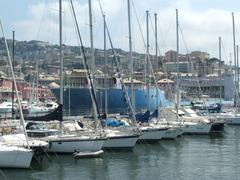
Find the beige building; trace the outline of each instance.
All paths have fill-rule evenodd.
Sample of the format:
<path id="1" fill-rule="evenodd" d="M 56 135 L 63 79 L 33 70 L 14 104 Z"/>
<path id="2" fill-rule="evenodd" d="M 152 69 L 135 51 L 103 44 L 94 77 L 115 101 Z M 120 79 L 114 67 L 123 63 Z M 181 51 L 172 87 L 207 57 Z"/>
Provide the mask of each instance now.
<path id="1" fill-rule="evenodd" d="M 165 55 L 165 60 L 168 62 L 172 62 L 176 61 L 177 53 L 177 52 L 173 50 L 170 50 L 166 52 Z"/>
<path id="2" fill-rule="evenodd" d="M 192 51 L 190 55 L 192 57 L 190 58 L 201 60 L 205 60 L 210 58 L 210 57 L 209 53 L 205 52 L 197 51 Z"/>
<path id="3" fill-rule="evenodd" d="M 210 54 L 206 52 L 197 51 L 193 51 L 189 54 L 179 54 L 179 61 L 188 61 L 190 56 L 192 59 L 193 60 L 205 60 L 210 58 Z M 166 62 L 176 62 L 177 52 L 173 50 L 170 50 L 165 53 L 165 58 Z"/>
<path id="4" fill-rule="evenodd" d="M 165 58 L 166 62 L 176 62 L 177 61 L 176 56 L 177 58 L 177 52 L 173 50 L 170 50 L 165 53 Z M 180 61 L 188 61 L 188 55 L 186 54 L 178 54 L 179 60 Z"/>

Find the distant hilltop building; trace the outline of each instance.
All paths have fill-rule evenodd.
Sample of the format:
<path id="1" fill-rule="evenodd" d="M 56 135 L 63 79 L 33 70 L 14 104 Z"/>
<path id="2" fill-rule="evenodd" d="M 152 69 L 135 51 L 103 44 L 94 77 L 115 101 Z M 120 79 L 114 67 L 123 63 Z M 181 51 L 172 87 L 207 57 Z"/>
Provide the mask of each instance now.
<path id="1" fill-rule="evenodd" d="M 206 52 L 198 51 L 192 51 L 191 53 L 187 54 L 180 54 L 178 55 L 179 59 L 179 65 L 178 65 L 180 74 L 181 73 L 194 73 L 198 74 L 199 77 L 204 77 L 209 74 L 218 74 L 219 70 L 219 60 L 215 58 L 210 58 L 210 54 Z M 165 67 L 167 72 L 177 72 L 177 52 L 173 50 L 170 50 L 165 53 Z"/>
<path id="2" fill-rule="evenodd" d="M 170 50 L 166 52 L 165 55 L 165 61 L 168 62 L 175 62 L 176 61 L 177 53 L 177 52 L 173 50 Z"/>
<path id="3" fill-rule="evenodd" d="M 195 60 L 205 60 L 210 58 L 210 54 L 206 52 L 196 51 L 192 51 L 190 55 L 191 58 Z"/>
<path id="4" fill-rule="evenodd" d="M 184 73 L 190 73 L 194 72 L 193 69 L 194 67 L 187 61 L 181 61 L 183 62 L 179 62 L 178 66 L 179 68 L 179 72 Z M 166 62 L 165 65 L 166 71 L 169 72 L 177 72 L 177 63 L 175 62 Z"/>
<path id="5" fill-rule="evenodd" d="M 188 61 L 190 57 L 191 59 L 192 60 L 206 60 L 210 58 L 210 54 L 206 52 L 197 51 L 193 51 L 189 54 L 179 54 L 179 61 Z M 177 52 L 174 50 L 170 50 L 165 53 L 165 61 L 168 62 L 176 62 Z"/>

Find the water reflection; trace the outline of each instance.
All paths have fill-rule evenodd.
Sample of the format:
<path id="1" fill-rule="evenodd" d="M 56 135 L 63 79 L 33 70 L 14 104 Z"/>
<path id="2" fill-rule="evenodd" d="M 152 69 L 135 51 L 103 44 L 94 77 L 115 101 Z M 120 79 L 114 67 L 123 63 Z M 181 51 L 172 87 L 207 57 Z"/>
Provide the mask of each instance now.
<path id="1" fill-rule="evenodd" d="M 161 179 L 184 179 L 239 179 L 240 159 L 240 127 L 232 126 L 227 128 L 223 134 L 216 134 L 209 136 L 184 136 L 173 141 L 162 141 L 158 144 L 138 144 L 133 151 L 127 152 L 105 152 L 103 158 L 83 159 L 75 159 L 70 155 L 51 155 L 50 158 L 45 157 L 39 161 L 32 163 L 32 169 L 26 170 L 11 170 L 3 169 L 3 173 L 10 179 L 40 179 L 73 180 L 77 179 L 92 180 L 137 180 L 146 179 L 150 180 Z"/>

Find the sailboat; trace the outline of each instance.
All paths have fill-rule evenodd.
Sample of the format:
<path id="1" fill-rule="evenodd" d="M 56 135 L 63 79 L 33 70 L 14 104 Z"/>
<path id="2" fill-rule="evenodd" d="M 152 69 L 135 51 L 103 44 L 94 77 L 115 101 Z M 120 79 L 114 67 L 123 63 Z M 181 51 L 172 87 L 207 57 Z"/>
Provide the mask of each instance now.
<path id="1" fill-rule="evenodd" d="M 11 145 L 3 144 L 5 143 L 0 143 L 0 167 L 9 168 L 29 168 L 32 160 L 33 154 L 32 150 L 23 147 L 19 147 Z"/>
<path id="2" fill-rule="evenodd" d="M 105 125 L 103 126 L 104 132 L 105 132 L 108 139 L 104 142 L 103 149 L 116 150 L 129 149 L 127 150 L 134 148 L 135 145 L 140 135 L 138 129 L 133 125 L 134 126 L 129 126 L 115 127 L 107 126 L 107 122 L 105 127 Z M 110 34 L 107 27 L 105 16 L 102 11 L 102 13 L 104 24 L 104 43 L 105 63 L 105 83 L 104 81 L 105 87 L 105 119 L 102 119 L 102 121 L 106 122 L 109 120 L 108 117 L 108 105 L 107 92 L 108 94 L 107 87 L 107 81 L 106 76 L 107 72 L 106 65 L 106 58 L 107 60 L 106 53 L 106 35 L 109 35 L 108 36 L 113 54 L 114 58 L 116 58 L 116 56 L 111 39 Z M 129 101 L 128 97 L 126 93 L 126 89 L 124 86 L 123 82 L 121 82 L 122 90 L 126 96 L 125 97 L 127 101 L 128 103 Z M 122 117 L 114 117 L 114 121 L 122 120 Z M 115 60 L 119 70 L 119 65 L 116 59 Z M 122 80 L 121 76 L 118 78 Z M 119 71 L 118 74 L 122 74 Z M 130 122 L 132 121 L 131 119 Z"/>
<path id="3" fill-rule="evenodd" d="M 103 149 L 108 150 L 130 150 L 134 148 L 138 139 L 139 139 L 140 134 L 138 129 L 134 127 L 129 127 L 125 126 L 119 127 L 112 127 L 106 126 L 108 127 L 104 127 L 104 132 L 105 132 L 108 139 L 105 142 L 103 146 Z"/>
<path id="4" fill-rule="evenodd" d="M 142 132 L 142 134 L 139 138 L 139 142 L 150 143 L 158 142 L 164 135 L 169 129 L 169 127 L 164 125 L 158 125 L 151 123 L 149 123 L 150 119 L 150 100 L 149 87 L 150 89 L 149 82 L 150 82 L 148 79 L 148 109 L 146 113 L 143 116 L 146 121 L 146 123 L 144 123 L 144 121 L 141 123 L 139 123 L 139 128 Z M 149 17 L 149 13 L 150 12 L 146 11 L 147 35 L 147 43 L 146 47 L 147 53 L 146 57 L 147 61 L 146 63 L 147 67 L 147 73 L 151 73 L 150 68 L 151 70 L 151 63 L 149 57 L 149 27 L 148 23 Z M 156 85 L 157 96 L 157 100 L 158 101 L 159 97 L 158 96 L 158 88 Z M 136 103 L 133 100 L 133 91 L 132 94 L 132 104 Z M 131 74 L 133 74 L 133 70 L 132 69 Z M 160 102 L 158 102 L 157 103 L 157 107 L 159 103 Z M 130 59 L 131 61 L 133 60 L 131 59 Z M 133 77 L 132 78 L 133 80 Z"/>
<path id="5" fill-rule="evenodd" d="M 4 141 L 2 138 L 6 136 L 1 136 L 0 145 L 0 167 L 15 168 L 29 168 L 31 163 L 32 159 L 34 153 L 32 149 L 30 149 L 30 145 L 28 139 L 24 125 L 24 120 L 22 111 L 20 105 L 21 124 L 23 126 L 23 130 L 24 134 L 23 133 L 24 142 L 26 142 L 27 146 L 27 147 L 22 146 L 24 145 L 20 145 L 14 144 L 15 145 L 9 144 L 12 142 Z M 6 39 L 4 33 L 3 26 L 1 20 L 0 21 L 0 25 L 4 40 L 8 58 L 9 64 L 10 65 L 13 82 L 15 89 L 17 89 L 17 87 L 11 59 Z M 18 92 L 16 94 L 17 96 L 17 100 L 19 106 L 20 104 L 20 100 L 19 99 Z"/>
<path id="6" fill-rule="evenodd" d="M 47 151 L 49 152 L 62 153 L 87 152 L 89 153 L 99 151 L 102 149 L 103 144 L 106 139 L 102 134 L 86 133 L 76 134 L 78 133 L 64 133 L 62 132 L 63 124 L 63 113 L 62 115 L 63 107 L 63 62 L 62 41 L 62 2 L 63 1 L 59 0 L 59 19 L 60 45 L 60 58 L 61 64 L 60 69 L 61 91 L 60 96 L 59 117 L 60 134 L 49 136 L 43 137 L 40 139 L 47 141 L 49 144 Z M 36 133 L 45 133 L 42 131 L 40 131 Z M 74 14 L 75 16 L 75 12 L 73 12 Z M 72 6 L 72 1 L 71 4 Z"/>
<path id="7" fill-rule="evenodd" d="M 134 114 L 139 128 L 142 132 L 142 134 L 139 139 L 139 142 L 147 142 L 145 143 L 153 142 L 157 142 L 161 139 L 164 138 L 169 139 L 173 139 L 182 133 L 180 133 L 176 131 L 178 129 L 173 128 L 166 124 L 160 124 L 158 115 L 158 109 L 156 110 L 151 114 L 150 111 L 151 110 L 150 105 L 150 88 L 149 79 L 147 85 L 148 98 L 147 111 L 143 113 L 141 112 Z M 147 74 L 149 77 L 151 73 L 152 74 L 154 78 L 155 84 L 155 89 L 156 94 L 153 95 L 155 96 L 157 100 L 156 105 L 157 103 L 157 108 L 159 108 L 159 100 L 161 103 L 160 92 L 160 91 L 157 84 L 156 78 L 155 78 L 151 62 L 149 59 L 149 37 L 148 18 L 149 14 L 147 10 L 146 15 L 147 13 L 147 44 L 145 44 L 144 38 L 143 41 L 147 51 L 146 56 L 146 61 L 145 66 L 146 70 L 145 75 L 145 81 L 147 81 Z M 158 49 L 157 42 L 157 27 L 156 29 L 157 24 L 156 21 L 157 19 L 155 17 L 155 27 L 156 53 L 156 60 L 158 57 L 158 52 L 157 54 Z M 132 105 L 134 108 L 136 104 L 135 99 L 135 93 L 133 93 L 133 89 L 131 88 L 131 95 Z M 131 33 L 129 33 L 130 55 L 130 61 L 132 64 L 131 49 Z M 131 69 L 131 86 L 132 88 L 133 82 L 133 66 Z M 157 117 L 157 121 L 153 122 L 153 118 L 154 118 Z M 141 29 L 140 25 L 139 28 Z M 129 27 L 131 27 L 130 24 Z M 135 113 L 135 108 L 134 111 Z"/>
<path id="8" fill-rule="evenodd" d="M 177 82 L 176 93 L 177 99 L 176 106 L 176 110 L 171 110 L 168 112 L 168 116 L 173 116 L 169 119 L 173 120 L 167 122 L 172 125 L 176 125 L 181 126 L 183 130 L 183 134 L 209 134 L 212 127 L 212 123 L 202 117 L 196 117 L 186 116 L 186 112 L 185 114 L 179 107 L 179 98 L 180 94 L 179 89 L 179 56 L 178 58 L 179 50 L 179 30 L 178 13 L 178 9 L 176 9 L 176 23 L 177 49 L 177 56 L 176 54 L 177 62 Z M 175 115 L 175 119 L 174 117 Z"/>
<path id="9" fill-rule="evenodd" d="M 235 108 L 237 108 L 235 111 L 226 113 L 221 113 L 218 118 L 223 119 L 225 119 L 227 124 L 230 125 L 240 125 L 240 116 L 239 109 L 238 109 L 237 105 L 240 101 L 239 94 L 239 74 L 237 73 L 237 69 L 240 68 L 236 66 L 239 64 L 235 62 L 240 58 L 236 57 L 236 54 L 238 57 L 238 53 L 236 53 L 236 44 L 235 29 L 235 25 L 234 14 L 232 11 L 232 16 L 233 34 L 233 38 L 234 56 L 234 66 L 235 71 L 234 75 L 235 79 L 235 88 L 234 104 Z"/>

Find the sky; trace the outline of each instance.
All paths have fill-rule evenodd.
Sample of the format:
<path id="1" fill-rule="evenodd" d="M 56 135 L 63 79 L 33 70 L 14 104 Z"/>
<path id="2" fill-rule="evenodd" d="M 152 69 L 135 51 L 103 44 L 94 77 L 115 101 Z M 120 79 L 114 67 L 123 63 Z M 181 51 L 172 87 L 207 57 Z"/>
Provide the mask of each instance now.
<path id="1" fill-rule="evenodd" d="M 211 57 L 218 57 L 218 40 L 221 35 L 222 41 L 222 59 L 229 63 L 231 55 L 233 58 L 232 12 L 234 12 L 236 31 L 236 44 L 240 43 L 240 15 L 237 11 L 240 4 L 240 0 L 131 0 L 131 16 L 132 32 L 133 50 L 142 53 L 146 52 L 145 43 L 146 45 L 146 9 L 150 14 L 149 24 L 150 48 L 150 53 L 155 54 L 154 31 L 154 13 L 157 13 L 158 19 L 158 47 L 162 56 L 167 50 L 176 49 L 176 29 L 175 10 L 178 9 L 180 30 L 179 38 L 180 44 L 180 53 L 185 53 L 197 50 L 209 52 Z M 37 40 L 46 41 L 52 44 L 59 44 L 58 25 L 58 0 L 0 0 L 0 18 L 3 24 L 5 33 L 7 38 L 11 38 L 12 31 L 15 30 L 17 40 Z M 120 48 L 125 50 L 129 50 L 128 37 L 127 0 L 92 0 L 94 48 L 103 48 L 103 21 L 100 9 L 99 2 L 101 2 L 113 43 L 115 48 Z M 85 46 L 90 46 L 89 21 L 88 0 L 73 0 L 73 2 L 76 13 L 83 42 Z M 76 33 L 68 0 L 63 0 L 63 43 L 70 45 L 78 45 Z M 108 48 L 111 48 L 108 42 Z"/>

